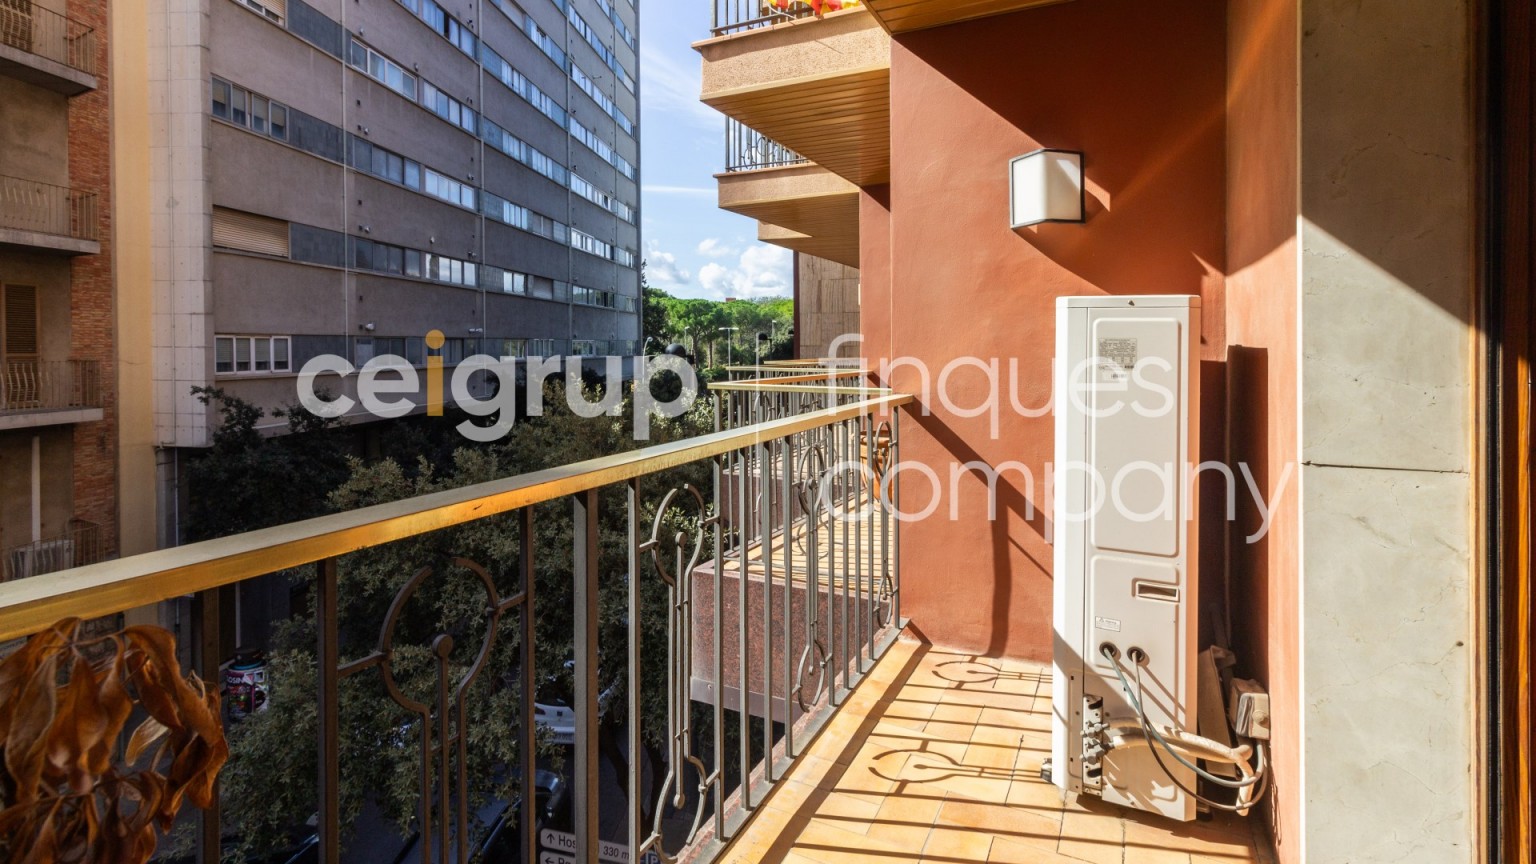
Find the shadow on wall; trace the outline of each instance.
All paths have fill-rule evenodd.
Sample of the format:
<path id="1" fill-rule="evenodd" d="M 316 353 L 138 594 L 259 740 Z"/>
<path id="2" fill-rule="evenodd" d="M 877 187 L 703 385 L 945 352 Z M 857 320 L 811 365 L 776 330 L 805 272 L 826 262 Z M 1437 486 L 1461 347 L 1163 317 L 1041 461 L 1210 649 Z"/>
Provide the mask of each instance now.
<path id="1" fill-rule="evenodd" d="M 1011 526 L 1026 525 L 1042 537 L 1052 536 L 1051 501 L 1043 499 L 1047 490 L 1038 485 L 1033 493 L 1041 500 L 1032 501 L 1005 480 L 996 485 L 996 517 L 989 521 L 988 538 L 993 566 L 990 575 L 991 624 L 989 645 L 981 653 L 985 656 L 1004 656 L 1013 622 L 1009 615 L 1016 574 L 1009 569 L 1010 550 L 1026 557 L 1038 570 L 1046 582 L 1050 581 L 1051 562 L 1039 560 L 1015 538 L 1019 535 Z M 952 456 L 955 464 L 975 463 L 988 464 L 987 460 L 935 414 L 925 415 L 918 403 L 906 409 L 908 416 Z M 935 641 L 921 631 L 920 622 L 914 621 L 910 628 L 927 642 Z M 902 505 L 904 513 L 918 509 L 919 502 L 904 501 Z M 1051 622 L 1047 620 L 1029 624 L 1049 630 Z M 948 518 L 948 513 L 935 513 L 934 518 Z M 973 580 L 980 574 L 967 574 Z M 949 478 L 941 477 L 941 481 L 947 483 Z"/>
<path id="2" fill-rule="evenodd" d="M 1056 264 L 1108 294 L 1199 293 L 1203 296 L 1203 332 L 1207 358 L 1219 358 L 1225 331 L 1222 295 L 1226 254 L 1224 232 L 1226 100 L 1224 28 L 1226 0 L 1193 0 L 1182 4 L 1068 3 L 902 36 L 900 47 L 950 80 L 959 89 L 1040 146 L 1083 150 L 1088 195 L 1086 225 L 1043 225 L 1018 230 L 1020 237 Z M 977 59 L 1007 57 L 1008 74 L 999 75 L 995 65 Z M 994 190 L 999 199 L 1006 198 L 1006 182 Z M 998 177 L 1004 179 L 1006 164 L 998 164 Z M 1178 44 L 1177 57 L 1167 48 Z"/>

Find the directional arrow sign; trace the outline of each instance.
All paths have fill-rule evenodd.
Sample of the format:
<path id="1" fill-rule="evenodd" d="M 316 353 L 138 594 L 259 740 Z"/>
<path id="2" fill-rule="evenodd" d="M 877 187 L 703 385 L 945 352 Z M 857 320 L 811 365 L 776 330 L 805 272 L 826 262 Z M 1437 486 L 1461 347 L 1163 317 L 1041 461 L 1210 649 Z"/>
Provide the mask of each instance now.
<path id="1" fill-rule="evenodd" d="M 544 828 L 540 833 L 540 844 L 545 850 L 540 858 L 540 864 L 575 864 L 576 839 L 573 834 Z M 598 844 L 598 860 L 607 864 L 630 864 L 631 857 L 627 848 L 624 844 L 600 840 Z M 641 857 L 642 864 L 660 864 L 660 856 L 652 849 Z"/>

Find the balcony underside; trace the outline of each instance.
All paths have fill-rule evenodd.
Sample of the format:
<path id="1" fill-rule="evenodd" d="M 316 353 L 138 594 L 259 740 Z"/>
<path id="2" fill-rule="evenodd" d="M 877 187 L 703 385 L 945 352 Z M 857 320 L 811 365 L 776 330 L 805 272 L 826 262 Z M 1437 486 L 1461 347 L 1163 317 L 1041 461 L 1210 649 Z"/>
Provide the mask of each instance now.
<path id="1" fill-rule="evenodd" d="M 859 191 L 853 184 L 817 165 L 799 165 L 717 175 L 719 186 L 719 207 L 758 220 L 760 240 L 855 267 L 859 257 Z"/>
<path id="2" fill-rule="evenodd" d="M 98 241 L 39 231 L 6 228 L 0 227 L 0 249 L 10 249 L 36 252 L 67 257 L 100 254 L 100 245 Z"/>
<path id="3" fill-rule="evenodd" d="M 695 45 L 704 57 L 702 101 L 861 187 L 889 182 L 890 38 L 871 14 L 861 8 L 708 40 Z"/>
<path id="4" fill-rule="evenodd" d="M 804 254 L 833 261 L 855 268 L 859 267 L 858 235 L 846 236 L 822 237 L 805 235 L 768 223 L 758 224 L 758 238 L 760 242 L 776 245 Z"/>
<path id="5" fill-rule="evenodd" d="M 0 432 L 63 425 L 81 424 L 101 421 L 104 416 L 103 408 L 60 408 L 58 409 L 38 409 L 0 410 Z"/>
<path id="6" fill-rule="evenodd" d="M 829 864 L 836 862 L 985 862 L 1029 864 L 1075 864 L 1081 862 L 1172 862 L 1176 864 L 1236 864 L 1269 860 L 1255 834 L 1260 820 L 1218 814 L 1208 823 L 1179 823 L 1063 794 L 1039 777 L 1040 762 L 1050 754 L 1050 667 L 951 653 L 910 641 L 900 641 L 877 664 L 721 858 L 768 863 Z"/>
<path id="7" fill-rule="evenodd" d="M 887 30 L 894 34 L 903 33 L 1063 2 L 1068 0 L 865 0 L 865 4 Z"/>
<path id="8" fill-rule="evenodd" d="M 78 70 L 59 62 L 21 49 L 0 40 L 0 74 L 68 96 L 74 96 L 97 88 L 98 84 L 95 76 Z"/>

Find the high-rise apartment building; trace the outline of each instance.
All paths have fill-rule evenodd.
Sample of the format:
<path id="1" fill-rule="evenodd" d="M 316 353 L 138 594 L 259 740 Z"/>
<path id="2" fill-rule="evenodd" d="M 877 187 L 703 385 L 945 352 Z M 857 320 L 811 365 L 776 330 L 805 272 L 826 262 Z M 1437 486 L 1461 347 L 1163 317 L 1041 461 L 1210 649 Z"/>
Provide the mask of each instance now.
<path id="1" fill-rule="evenodd" d="M 138 470 L 155 453 L 162 511 L 173 497 L 179 461 L 209 443 L 217 418 L 191 391 L 212 384 L 267 409 L 297 401 L 297 373 L 313 356 L 338 355 L 359 366 L 387 354 L 424 367 L 428 331 L 443 332 L 442 358 L 449 367 L 469 356 L 629 355 L 639 341 L 638 26 L 634 0 L 154 0 L 141 20 L 122 20 L 119 31 L 146 34 L 143 53 L 133 58 L 149 127 L 128 99 L 119 114 L 126 160 L 138 159 L 148 182 L 124 228 L 149 249 L 133 326 L 151 346 L 137 380 L 145 392 L 135 414 L 144 430 L 131 446 Z"/>
<path id="2" fill-rule="evenodd" d="M 101 560 L 115 548 L 117 515 L 115 386 L 113 381 L 114 297 L 109 198 L 108 89 L 105 0 L 5 0 L 0 3 L 0 265 L 0 581 L 35 576 Z"/>

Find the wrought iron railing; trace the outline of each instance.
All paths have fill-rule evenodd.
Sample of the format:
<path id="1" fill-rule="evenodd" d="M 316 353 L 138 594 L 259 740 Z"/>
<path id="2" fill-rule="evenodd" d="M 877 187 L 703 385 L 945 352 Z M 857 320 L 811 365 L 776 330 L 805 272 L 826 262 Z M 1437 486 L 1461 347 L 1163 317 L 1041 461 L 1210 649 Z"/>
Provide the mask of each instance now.
<path id="1" fill-rule="evenodd" d="M 97 195 L 93 192 L 72 189 L 32 180 L 0 175 L 0 228 L 33 232 L 93 241 L 98 239 Z M 0 0 L 1 9 L 5 0 Z"/>
<path id="2" fill-rule="evenodd" d="M 96 47 L 94 30 L 86 24 L 35 4 L 27 0 L 0 0 L 0 43 L 53 61 L 87 74 L 96 75 Z"/>
<path id="3" fill-rule="evenodd" d="M 719 36 L 778 24 L 809 17 L 818 17 L 822 12 L 842 8 L 849 8 L 860 5 L 859 0 L 763 0 L 711 0 L 712 13 L 711 30 L 714 35 Z"/>
<path id="4" fill-rule="evenodd" d="M 102 527 L 87 520 L 72 520 L 69 530 L 37 541 L 11 546 L 0 551 L 0 581 L 7 581 L 52 573 L 96 563 L 107 559 Z"/>
<path id="5" fill-rule="evenodd" d="M 719 424 L 722 431 L 556 468 L 58 573 L 42 584 L 0 583 L 0 640 L 22 637 L 64 617 L 94 618 L 189 594 L 196 597 L 190 644 L 202 647 L 195 664 L 206 681 L 219 675 L 219 589 L 276 572 L 312 567 L 316 633 L 319 776 L 315 824 L 321 863 L 334 864 L 341 854 L 341 681 L 356 675 L 377 675 L 417 739 L 420 764 L 416 821 L 423 861 L 467 861 L 475 803 L 467 796 L 465 704 L 476 687 L 507 688 L 515 701 L 519 764 L 506 766 L 527 790 L 535 788 L 536 621 L 551 613 L 537 576 L 551 561 L 571 579 L 574 732 L 572 830 L 565 858 L 594 863 L 619 846 L 636 862 L 653 850 L 667 860 L 710 861 L 763 804 L 765 795 L 887 648 L 901 625 L 896 472 L 900 410 L 912 397 L 884 392 L 751 425 Z M 397 628 L 406 605 L 456 572 L 483 592 L 471 664 L 451 664 L 452 634 L 426 637 L 435 668 L 434 696 L 408 697 L 396 684 Z M 350 657 L 340 655 L 340 609 L 358 600 L 341 593 L 339 574 L 362 555 L 431 537 L 430 560 L 401 559 L 388 616 L 356 626 L 380 628 L 377 646 Z M 598 739 L 603 706 L 622 700 L 629 766 L 623 836 L 602 836 L 598 819 Z M 599 594 L 617 585 L 626 599 L 627 647 L 609 662 L 624 669 L 619 696 L 599 686 Z M 445 537 L 470 523 L 491 527 L 517 561 L 500 573 L 475 562 Z M 642 724 L 662 730 L 663 776 L 658 799 L 642 790 Z M 198 861 L 211 864 L 220 858 L 218 807 L 200 818 Z M 531 818 L 519 821 L 518 860 L 540 861 L 541 833 Z M 518 654 L 513 669 L 482 669 L 500 637 Z M 552 551 L 536 547 L 536 529 L 549 521 L 570 546 Z M 642 624 L 660 624 L 666 647 L 642 641 Z M 671 485 L 684 469 L 708 478 L 703 485 Z M 623 531 L 600 519 L 605 507 L 623 513 Z M 566 501 L 568 519 L 543 506 Z M 881 457 L 861 442 L 886 441 Z M 654 799 L 654 818 L 640 818 Z"/>
<path id="6" fill-rule="evenodd" d="M 804 164 L 810 162 L 807 158 L 761 134 L 731 117 L 726 117 L 726 145 L 725 170 L 729 173 Z"/>
<path id="7" fill-rule="evenodd" d="M 100 362 L 96 360 L 72 359 L 55 361 L 31 359 L 8 359 L 0 362 L 0 413 L 18 413 L 103 407 L 102 399 Z"/>

